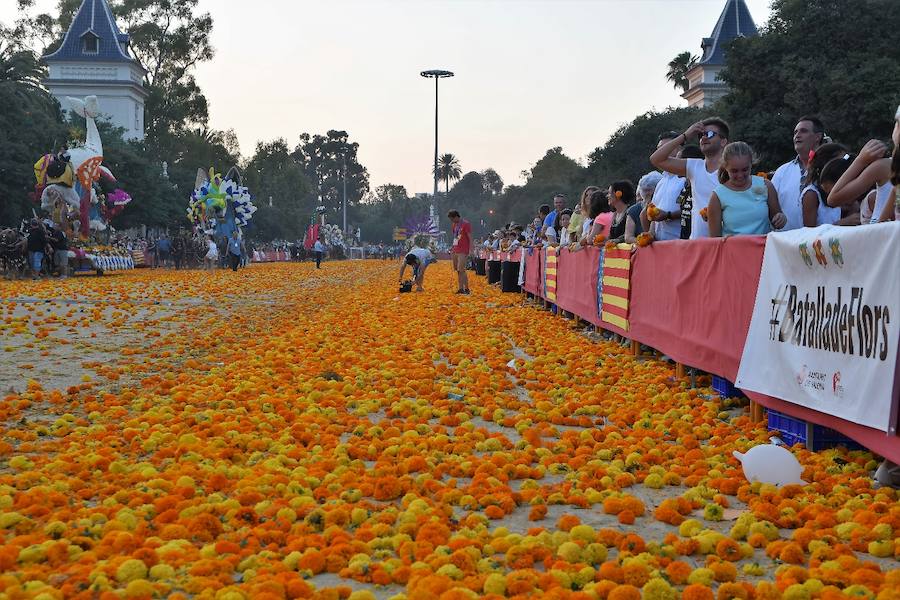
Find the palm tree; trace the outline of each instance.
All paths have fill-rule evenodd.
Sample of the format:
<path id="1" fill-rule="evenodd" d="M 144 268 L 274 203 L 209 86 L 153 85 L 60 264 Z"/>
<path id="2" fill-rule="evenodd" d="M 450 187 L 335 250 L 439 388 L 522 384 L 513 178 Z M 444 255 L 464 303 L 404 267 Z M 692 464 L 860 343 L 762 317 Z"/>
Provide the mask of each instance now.
<path id="1" fill-rule="evenodd" d="M 52 98 L 41 86 L 41 80 L 44 74 L 44 70 L 34 53 L 28 50 L 18 50 L 9 45 L 4 47 L 0 46 L 0 87 L 9 97 L 13 97 L 26 105 L 33 105 L 38 104 L 47 107 L 51 106 L 53 102 Z"/>
<path id="2" fill-rule="evenodd" d="M 445 193 L 449 195 L 449 182 L 451 179 L 455 181 L 459 180 L 462 174 L 461 166 L 457 158 L 452 153 L 447 153 L 439 156 L 436 175 L 445 181 Z M 435 174 L 434 169 L 432 174 Z"/>
<path id="3" fill-rule="evenodd" d="M 685 93 L 690 88 L 687 74 L 697 63 L 699 57 L 686 51 L 679 54 L 672 60 L 668 64 L 668 71 L 665 79 L 671 82 L 676 89 L 680 87 Z"/>

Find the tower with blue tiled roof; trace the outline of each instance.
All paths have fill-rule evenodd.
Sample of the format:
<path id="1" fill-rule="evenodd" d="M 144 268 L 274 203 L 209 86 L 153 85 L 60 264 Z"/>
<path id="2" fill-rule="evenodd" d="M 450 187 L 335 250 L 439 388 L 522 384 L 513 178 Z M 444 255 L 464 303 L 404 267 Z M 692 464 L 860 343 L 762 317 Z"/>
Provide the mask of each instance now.
<path id="1" fill-rule="evenodd" d="M 49 67 L 49 76 L 44 82 L 48 89 L 60 102 L 64 110 L 70 109 L 67 97 L 81 98 L 91 95 L 97 96 L 101 115 L 125 130 L 126 139 L 144 139 L 144 103 L 148 93 L 143 84 L 145 69 L 129 54 L 129 35 L 121 32 L 106 0 L 83 0 L 59 49 L 42 57 Z"/>
<path id="2" fill-rule="evenodd" d="M 687 74 L 689 89 L 682 95 L 692 107 L 708 107 L 728 93 L 728 86 L 717 78 L 725 63 L 725 54 L 728 44 L 738 37 L 752 37 L 758 35 L 758 31 L 748 8 L 744 0 L 726 0 L 724 8 L 710 37 L 704 38 L 701 44 L 703 53 L 699 61 Z"/>

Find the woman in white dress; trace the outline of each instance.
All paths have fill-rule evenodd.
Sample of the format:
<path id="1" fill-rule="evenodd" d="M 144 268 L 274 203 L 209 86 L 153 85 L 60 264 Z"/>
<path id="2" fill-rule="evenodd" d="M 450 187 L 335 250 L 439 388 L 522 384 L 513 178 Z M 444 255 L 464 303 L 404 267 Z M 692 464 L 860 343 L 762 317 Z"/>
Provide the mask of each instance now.
<path id="1" fill-rule="evenodd" d="M 204 258 L 205 267 L 208 271 L 214 269 L 218 262 L 219 255 L 217 246 L 212 235 L 209 235 L 207 241 L 208 250 Z"/>

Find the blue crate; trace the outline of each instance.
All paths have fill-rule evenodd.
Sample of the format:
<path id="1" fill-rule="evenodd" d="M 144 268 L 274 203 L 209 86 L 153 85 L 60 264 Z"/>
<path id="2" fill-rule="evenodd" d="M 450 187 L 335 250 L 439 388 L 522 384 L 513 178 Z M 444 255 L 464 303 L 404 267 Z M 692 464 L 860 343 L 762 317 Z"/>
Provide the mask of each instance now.
<path id="1" fill-rule="evenodd" d="M 843 446 L 850 450 L 863 450 L 863 446 L 833 429 L 823 426 L 810 423 L 802 419 L 795 418 L 773 410 L 768 410 L 768 430 L 777 432 L 779 437 L 789 446 L 799 443 L 814 451 Z"/>
<path id="2" fill-rule="evenodd" d="M 711 387 L 719 394 L 721 398 L 741 398 L 745 397 L 742 391 L 734 386 L 731 382 L 724 378 L 712 374 L 712 383 Z"/>

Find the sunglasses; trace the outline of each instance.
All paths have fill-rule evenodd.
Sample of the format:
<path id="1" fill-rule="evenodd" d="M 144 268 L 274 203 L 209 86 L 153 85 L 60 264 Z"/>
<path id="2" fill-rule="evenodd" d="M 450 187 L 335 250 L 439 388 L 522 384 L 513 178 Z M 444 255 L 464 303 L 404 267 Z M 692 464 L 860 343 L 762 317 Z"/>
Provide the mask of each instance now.
<path id="1" fill-rule="evenodd" d="M 714 138 L 718 133 L 714 131 L 710 130 L 708 130 L 699 135 L 698 138 L 701 139 L 703 138 L 710 139 Z"/>

